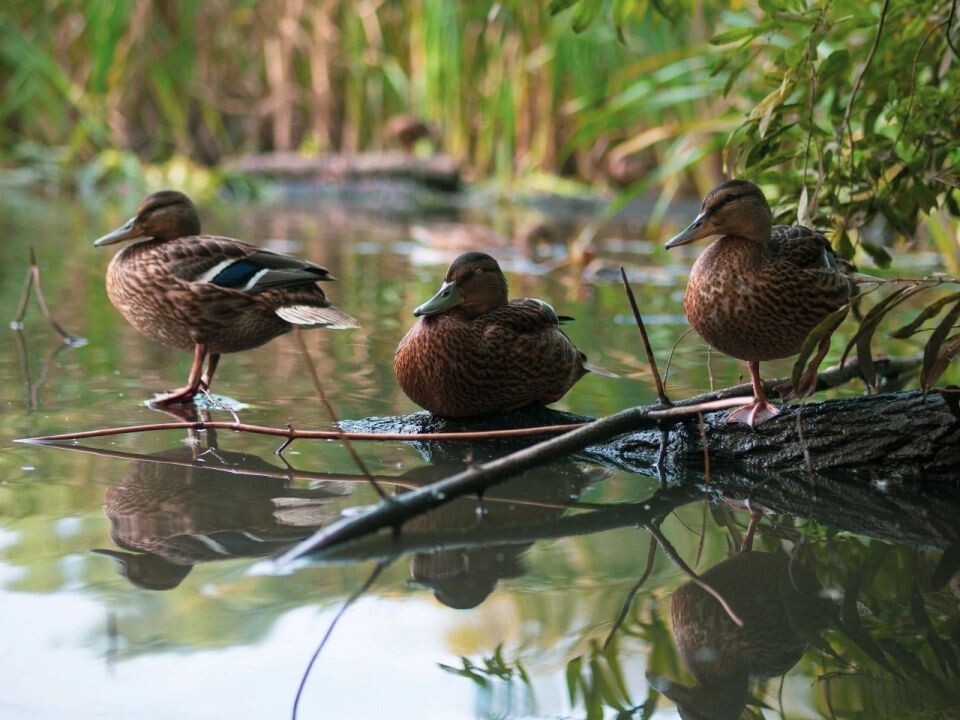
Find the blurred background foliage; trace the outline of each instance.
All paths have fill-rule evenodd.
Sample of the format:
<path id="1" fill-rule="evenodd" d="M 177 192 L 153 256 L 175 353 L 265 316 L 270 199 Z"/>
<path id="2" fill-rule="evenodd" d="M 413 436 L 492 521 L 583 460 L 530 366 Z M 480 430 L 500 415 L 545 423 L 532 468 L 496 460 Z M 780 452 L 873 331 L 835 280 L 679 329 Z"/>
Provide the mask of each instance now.
<path id="1" fill-rule="evenodd" d="M 131 178 L 145 185 L 175 184 L 200 193 L 217 188 L 225 179 L 217 164 L 231 156 L 260 151 L 353 152 L 383 149 L 388 120 L 405 112 L 435 125 L 439 147 L 463 163 L 471 176 L 534 182 L 546 173 L 625 188 L 612 211 L 639 193 L 657 189 L 660 199 L 651 219 L 655 224 L 676 193 L 700 194 L 726 175 L 748 176 L 771 188 L 781 219 L 834 227 L 837 245 L 850 257 L 858 245 L 884 266 L 894 237 L 915 238 L 919 223 L 933 218 L 923 233 L 955 266 L 960 152 L 954 115 L 959 103 L 956 0 L 586 0 L 451 2 L 447 0 L 246 0 L 138 0 L 110 4 L 95 0 L 12 0 L 0 10 L 0 156 L 6 180 L 92 190 L 102 183 Z"/>

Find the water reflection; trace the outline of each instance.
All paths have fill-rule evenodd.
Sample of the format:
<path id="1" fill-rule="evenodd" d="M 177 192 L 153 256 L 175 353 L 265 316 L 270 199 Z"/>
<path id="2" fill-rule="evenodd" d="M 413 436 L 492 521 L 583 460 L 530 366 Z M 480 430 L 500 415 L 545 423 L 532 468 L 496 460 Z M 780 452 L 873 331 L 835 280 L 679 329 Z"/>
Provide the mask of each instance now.
<path id="1" fill-rule="evenodd" d="M 200 433 L 207 441 L 206 449 L 200 450 L 196 434 L 190 436 L 189 446 L 170 449 L 129 463 L 121 479 L 106 490 L 103 508 L 111 524 L 111 537 L 122 550 L 100 549 L 93 551 L 117 559 L 122 574 L 135 586 L 153 590 L 167 590 L 177 587 L 197 564 L 228 559 L 262 557 L 282 551 L 338 516 L 329 503 L 349 492 L 351 486 L 336 482 L 319 482 L 308 488 L 291 487 L 291 478 L 258 456 L 218 449 L 214 430 Z"/>
<path id="2" fill-rule="evenodd" d="M 748 550 L 719 563 L 700 575 L 700 579 L 723 597 L 743 625 L 738 625 L 716 599 L 698 584 L 687 582 L 674 592 L 671 599 L 673 634 L 681 658 L 699 684 L 692 688 L 658 678 L 653 682 L 661 692 L 676 703 L 683 719 L 736 720 L 746 708 L 749 678 L 765 679 L 785 674 L 797 664 L 808 645 L 807 639 L 818 636 L 829 627 L 837 608 L 825 595 L 815 573 L 813 556 L 790 558 L 783 554 Z"/>
<path id="3" fill-rule="evenodd" d="M 445 543 L 456 545 L 458 540 L 467 538 L 477 529 L 504 529 L 534 524 L 559 518 L 568 510 L 571 498 L 576 498 L 585 487 L 609 475 L 606 470 L 577 463 L 553 463 L 542 468 L 524 473 L 502 487 L 493 488 L 486 499 L 461 498 L 411 520 L 404 526 L 403 534 L 414 543 L 421 534 L 445 537 Z M 481 540 L 470 546 L 413 553 L 410 565 L 413 579 L 432 589 L 435 598 L 448 607 L 464 610 L 478 606 L 493 592 L 499 580 L 520 577 L 525 573 L 523 553 L 534 544 L 533 540 L 508 543 L 486 543 Z M 403 480 L 420 486 L 451 476 L 467 467 L 462 461 L 442 460 L 436 463 L 412 469 L 402 476 Z"/>

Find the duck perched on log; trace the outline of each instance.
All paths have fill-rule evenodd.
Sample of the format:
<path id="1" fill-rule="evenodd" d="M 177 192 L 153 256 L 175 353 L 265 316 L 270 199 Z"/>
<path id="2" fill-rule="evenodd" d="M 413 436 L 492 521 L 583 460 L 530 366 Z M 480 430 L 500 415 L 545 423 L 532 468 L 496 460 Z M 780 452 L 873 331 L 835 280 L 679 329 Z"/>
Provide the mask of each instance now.
<path id="1" fill-rule="evenodd" d="M 440 289 L 432 298 L 415 309 L 414 313 L 419 319 L 400 342 L 395 359 L 395 374 L 402 389 L 411 400 L 434 414 L 449 417 L 464 417 L 516 409 L 538 402 L 546 404 L 557 401 L 588 371 L 610 374 L 588 364 L 585 356 L 560 329 L 560 322 L 571 318 L 560 316 L 544 301 L 528 298 L 508 300 L 507 282 L 496 260 L 483 252 L 468 252 L 458 257 L 450 266 Z"/>
<path id="2" fill-rule="evenodd" d="M 691 271 L 684 298 L 685 311 L 693 328 L 713 347 L 731 356 L 748 362 L 755 397 L 753 402 L 730 412 L 727 420 L 754 426 L 778 414 L 779 410 L 766 399 L 759 371 L 760 362 L 797 355 L 810 332 L 822 321 L 849 302 L 853 289 L 853 267 L 839 258 L 824 235 L 808 227 L 773 225 L 771 208 L 759 187 L 749 181 L 731 180 L 712 189 L 703 200 L 700 212 L 688 227 L 665 244 L 668 249 L 711 236 L 720 236 L 701 253 Z M 829 349 L 830 338 L 823 338 L 811 365 L 792 392 L 801 395 L 814 389 L 817 368 Z"/>
<path id="3" fill-rule="evenodd" d="M 153 404 L 160 406 L 189 401 L 198 393 L 209 388 L 221 354 L 250 350 L 296 327 L 354 328 L 357 322 L 331 304 L 316 282 L 335 280 L 326 269 L 310 262 L 271 252 L 231 238 L 202 235 L 198 213 L 192 201 L 181 192 L 166 190 L 149 195 L 140 205 L 135 216 L 119 228 L 95 241 L 94 246 L 104 246 L 126 240 L 137 240 L 116 254 L 108 267 L 106 283 L 111 302 L 139 332 L 163 344 L 194 353 L 194 360 L 186 386 L 154 398 Z"/>

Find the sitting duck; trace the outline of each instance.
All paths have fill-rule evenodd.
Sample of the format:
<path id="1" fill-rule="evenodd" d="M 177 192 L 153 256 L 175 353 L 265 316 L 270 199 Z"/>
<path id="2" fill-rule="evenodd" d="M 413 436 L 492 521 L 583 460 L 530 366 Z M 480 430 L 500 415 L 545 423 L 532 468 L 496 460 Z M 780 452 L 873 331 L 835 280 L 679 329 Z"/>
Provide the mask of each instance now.
<path id="1" fill-rule="evenodd" d="M 435 414 L 447 417 L 466 417 L 522 408 L 531 404 L 557 402 L 587 371 L 609 374 L 587 363 L 586 357 L 560 329 L 560 322 L 572 319 L 557 315 L 551 306 L 542 300 L 526 298 L 509 300 L 507 282 L 496 259 L 482 252 L 468 252 L 454 259 L 437 294 L 414 310 L 417 321 L 400 342 L 395 359 L 395 374 L 404 393 L 417 404 Z"/>
<path id="2" fill-rule="evenodd" d="M 849 302 L 854 288 L 853 267 L 838 257 L 823 233 L 803 226 L 772 225 L 772 212 L 762 190 L 751 181 L 731 180 L 715 187 L 704 198 L 700 212 L 688 227 L 667 242 L 665 248 L 674 248 L 710 236 L 720 236 L 701 253 L 691 271 L 684 298 L 684 308 L 691 325 L 714 349 L 748 362 L 755 400 L 728 413 L 727 422 L 740 422 L 752 427 L 775 416 L 780 410 L 766 399 L 759 370 L 759 362 L 789 357 L 798 353 L 809 333 L 823 320 Z M 823 339 L 808 370 L 793 391 L 800 396 L 815 389 L 817 368 L 829 349 L 830 337 Z"/>
<path id="3" fill-rule="evenodd" d="M 162 406 L 191 401 L 197 394 L 209 388 L 221 354 L 253 349 L 294 328 L 356 328 L 355 320 L 332 305 L 316 282 L 334 280 L 326 269 L 310 262 L 279 254 L 227 237 L 202 235 L 197 209 L 184 193 L 165 189 L 148 196 L 139 206 L 136 215 L 121 227 L 95 241 L 95 247 L 136 239 L 114 256 L 108 268 L 106 282 L 110 301 L 138 331 L 157 342 L 193 353 L 194 359 L 186 386 L 154 398 L 153 405 Z"/>

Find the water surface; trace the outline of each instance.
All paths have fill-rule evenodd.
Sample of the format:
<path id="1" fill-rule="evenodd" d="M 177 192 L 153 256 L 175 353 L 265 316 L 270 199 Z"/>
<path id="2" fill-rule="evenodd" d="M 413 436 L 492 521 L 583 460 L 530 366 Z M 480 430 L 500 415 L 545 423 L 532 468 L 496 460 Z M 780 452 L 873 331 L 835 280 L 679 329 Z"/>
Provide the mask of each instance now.
<path id="1" fill-rule="evenodd" d="M 798 718 L 955 717 L 960 697 L 956 651 L 959 631 L 956 529 L 938 523 L 956 497 L 945 492 L 925 531 L 906 540 L 878 521 L 874 532 L 856 535 L 803 517 L 763 515 L 751 552 L 740 552 L 750 517 L 746 510 L 682 488 L 664 496 L 657 480 L 571 459 L 545 467 L 490 491 L 481 510 L 474 499 L 460 500 L 408 524 L 401 538 L 406 545 L 341 617 L 305 685 L 298 716 L 426 718 L 739 717 Z M 264 560 L 317 529 L 378 499 L 339 442 L 298 442 L 279 460 L 274 439 L 246 434 L 165 432 L 102 438 L 67 448 L 12 445 L 15 437 L 171 419 L 143 404 L 151 394 L 182 383 L 191 358 L 140 337 L 108 303 L 102 279 L 112 248 L 94 249 L 91 241 L 128 218 L 137 198 L 93 208 L 65 201 L 10 195 L 1 200 L 0 309 L 13 317 L 31 246 L 39 259 L 47 298 L 59 322 L 88 342 L 66 347 L 32 305 L 22 330 L 0 334 L 0 659 L 0 716 L 14 718 L 256 718 L 289 716 L 307 663 L 342 605 L 370 578 L 384 552 L 372 550 L 279 573 Z M 392 203 L 388 189 L 322 201 L 311 195 L 265 204 L 204 203 L 204 230 L 246 239 L 322 262 L 338 279 L 327 294 L 361 322 L 358 331 L 311 331 L 305 339 L 328 396 L 342 419 L 415 411 L 392 379 L 392 356 L 416 306 L 435 291 L 451 258 L 479 242 L 503 261 L 514 294 L 542 297 L 576 319 L 567 332 L 596 362 L 624 376 L 621 380 L 587 376 L 556 407 L 595 416 L 655 399 L 615 269 L 621 261 L 629 267 L 661 359 L 685 328 L 680 301 L 689 255 L 670 258 L 628 221 L 603 233 L 597 260 L 585 269 L 569 263 L 566 239 L 588 218 L 564 215 L 557 242 L 524 242 L 522 231 L 544 218 L 535 207 L 480 201 L 449 209 Z M 330 428 L 297 343 L 286 336 L 252 352 L 223 358 L 216 392 L 243 402 L 242 421 L 276 427 Z M 713 576 L 761 632 L 737 636 L 723 617 L 683 625 L 682 633 L 708 632 L 707 650 L 684 660 L 672 633 L 671 600 L 688 578 L 661 550 L 606 647 L 621 608 L 647 567 L 650 534 L 613 510 L 670 502 L 659 530 L 686 563 Z M 384 442 L 359 445 L 364 462 L 392 493 L 406 492 L 504 450 Z M 672 361 L 669 390 L 677 397 L 736 381 L 744 369 L 716 355 L 707 374 L 705 346 L 690 336 Z M 610 513 L 594 528 L 567 529 L 586 511 L 568 507 L 571 500 L 600 504 Z M 429 232 L 440 222 L 478 223 L 497 231 L 499 239 L 475 231 Z M 687 608 L 707 607 L 686 587 Z"/>

